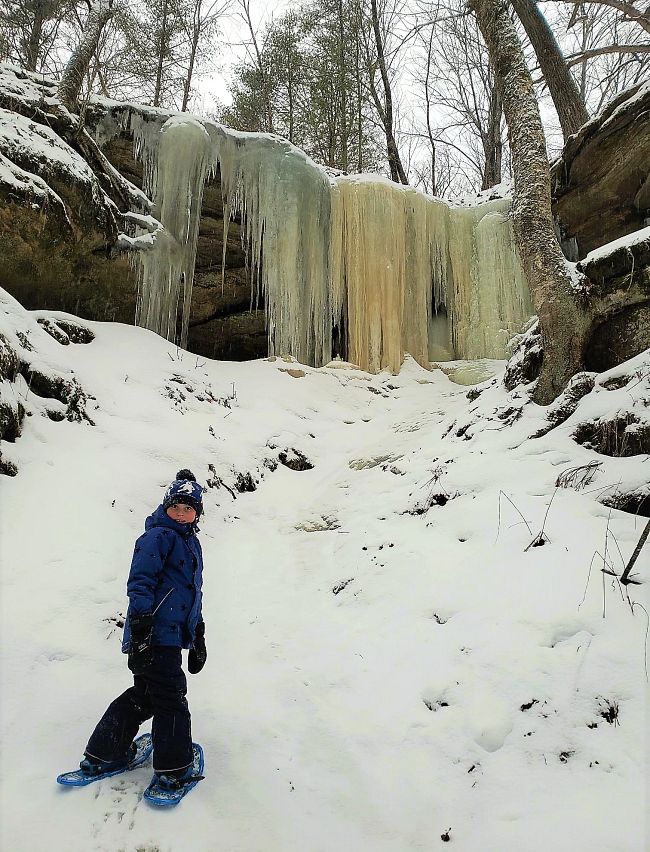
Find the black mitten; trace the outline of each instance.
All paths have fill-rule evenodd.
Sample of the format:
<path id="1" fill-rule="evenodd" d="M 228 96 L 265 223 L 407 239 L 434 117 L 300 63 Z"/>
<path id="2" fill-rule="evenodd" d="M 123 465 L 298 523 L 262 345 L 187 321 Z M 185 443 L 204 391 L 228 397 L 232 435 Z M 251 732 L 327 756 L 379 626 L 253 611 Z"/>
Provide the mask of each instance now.
<path id="1" fill-rule="evenodd" d="M 128 617 L 131 630 L 131 636 L 128 657 L 128 667 L 134 674 L 138 674 L 151 665 L 153 658 L 152 638 L 153 622 L 153 617 L 151 613 L 142 613 Z"/>
<path id="2" fill-rule="evenodd" d="M 197 626 L 194 641 L 188 656 L 188 671 L 192 674 L 196 674 L 200 672 L 204 666 L 207 659 L 207 651 L 205 641 L 205 625 L 202 620 Z"/>

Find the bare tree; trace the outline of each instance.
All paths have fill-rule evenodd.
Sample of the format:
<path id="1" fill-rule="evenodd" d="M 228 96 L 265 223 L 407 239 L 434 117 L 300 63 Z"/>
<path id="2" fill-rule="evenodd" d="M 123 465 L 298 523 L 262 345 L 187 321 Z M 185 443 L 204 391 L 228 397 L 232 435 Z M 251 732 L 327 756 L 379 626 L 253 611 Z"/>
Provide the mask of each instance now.
<path id="1" fill-rule="evenodd" d="M 543 129 L 532 81 L 518 37 L 509 16 L 505 0 L 470 0 L 470 7 L 475 13 L 487 45 L 502 97 L 513 161 L 514 187 L 513 220 L 515 235 L 542 331 L 544 343 L 544 362 L 536 392 L 537 402 L 548 404 L 563 388 L 569 379 L 581 366 L 581 350 L 575 346 L 575 336 L 584 330 L 584 323 L 574 297 L 574 286 L 554 231 L 551 209 L 550 175 Z"/>
<path id="2" fill-rule="evenodd" d="M 565 31 L 563 45 L 567 66 L 576 68 L 581 97 L 593 114 L 599 113 L 605 104 L 619 93 L 645 79 L 650 73 L 650 45 L 644 30 L 634 21 L 622 21 L 618 12 L 606 5 L 591 3 L 561 6 L 555 10 L 557 25 Z"/>
<path id="3" fill-rule="evenodd" d="M 8 60 L 21 65 L 31 71 L 35 71 L 44 69 L 53 70 L 49 63 L 51 52 L 57 42 L 61 25 L 68 20 L 77 0 L 7 0 L 0 7 L 0 60 Z"/>
<path id="4" fill-rule="evenodd" d="M 621 20 L 634 22 L 647 32 L 650 33 L 650 9 L 643 10 L 626 0 L 560 0 L 563 2 L 572 4 L 576 9 L 583 3 L 588 3 L 602 6 L 606 6 L 616 10 L 621 14 Z"/>
<path id="5" fill-rule="evenodd" d="M 248 54 L 253 59 L 256 70 L 259 75 L 265 118 L 265 125 L 264 129 L 268 132 L 274 132 L 273 109 L 268 69 L 262 55 L 262 50 L 259 42 L 257 30 L 252 21 L 250 6 L 250 0 L 236 0 L 240 16 L 246 25 L 250 38 L 247 47 Z"/>
<path id="6" fill-rule="evenodd" d="M 473 17 L 463 13 L 455 3 L 445 6 L 442 14 L 432 22 L 427 41 L 433 40 L 436 49 L 432 51 L 427 43 L 426 58 L 427 73 L 423 82 L 428 112 L 433 103 L 439 126 L 432 128 L 430 120 L 427 125 L 427 136 L 436 143 L 446 145 L 459 160 L 459 167 L 467 176 L 468 189 L 487 189 L 501 181 L 504 162 L 501 101 L 482 38 Z M 424 37 L 427 30 L 421 30 L 420 37 Z"/>
<path id="7" fill-rule="evenodd" d="M 430 191 L 434 196 L 437 190 L 436 157 L 436 139 L 432 124 L 432 117 L 431 113 L 432 107 L 431 78 L 433 46 L 434 28 L 433 24 L 429 29 L 428 38 L 425 39 L 426 51 L 426 59 L 424 83 L 424 106 L 425 110 L 427 134 L 429 141 L 431 153 L 430 160 Z"/>
<path id="8" fill-rule="evenodd" d="M 379 9 L 376 0 L 370 0 L 370 22 L 372 34 L 372 43 L 366 38 L 366 53 L 369 71 L 369 88 L 385 137 L 388 163 L 392 181 L 408 185 L 408 179 L 400 155 L 396 139 L 393 97 L 393 91 L 385 47 L 385 33 L 388 28 L 384 15 Z M 377 72 L 379 72 L 381 83 L 376 80 Z"/>
<path id="9" fill-rule="evenodd" d="M 193 77 L 202 39 L 206 38 L 215 31 L 219 20 L 231 6 L 231 0 L 213 0 L 207 3 L 203 0 L 194 0 L 190 10 L 191 14 L 186 17 L 184 21 L 185 31 L 190 43 L 190 48 L 186 71 L 183 83 L 183 94 L 181 111 L 186 111 L 188 107 Z"/>

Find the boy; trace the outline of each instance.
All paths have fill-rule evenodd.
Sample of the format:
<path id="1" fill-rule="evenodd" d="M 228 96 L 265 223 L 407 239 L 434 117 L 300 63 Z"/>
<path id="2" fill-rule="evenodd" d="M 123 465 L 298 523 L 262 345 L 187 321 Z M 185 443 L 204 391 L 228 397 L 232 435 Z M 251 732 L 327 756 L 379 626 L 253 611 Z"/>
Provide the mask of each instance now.
<path id="1" fill-rule="evenodd" d="M 134 676 L 134 684 L 109 706 L 90 738 L 80 767 L 84 773 L 95 774 L 119 768 L 129 762 L 135 751 L 133 740 L 143 722 L 153 716 L 152 732 L 154 769 L 161 787 L 176 789 L 191 777 L 193 759 L 190 714 L 186 698 L 187 684 L 181 665 L 181 648 L 189 648 L 188 669 L 193 675 L 201 671 L 207 659 L 202 614 L 202 551 L 197 536 L 197 522 L 202 512 L 202 490 L 191 471 L 181 469 L 167 490 L 162 503 L 145 521 L 145 533 L 137 539 L 127 585 L 129 603 L 122 649 L 128 656 L 128 666 Z"/>

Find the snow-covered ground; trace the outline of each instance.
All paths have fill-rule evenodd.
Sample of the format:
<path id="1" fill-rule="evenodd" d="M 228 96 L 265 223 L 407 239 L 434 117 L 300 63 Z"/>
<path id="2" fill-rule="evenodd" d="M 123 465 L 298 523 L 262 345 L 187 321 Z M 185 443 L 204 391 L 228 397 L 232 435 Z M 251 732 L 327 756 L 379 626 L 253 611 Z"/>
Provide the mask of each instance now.
<path id="1" fill-rule="evenodd" d="M 570 438 L 583 410 L 591 416 L 648 399 L 647 356 L 634 366 L 641 378 L 608 391 L 603 376 L 572 417 L 542 438 L 529 438 L 543 423 L 545 411 L 488 379 L 479 398 L 438 371 L 427 372 L 409 359 L 398 376 L 331 367 L 314 369 L 278 359 L 247 363 L 205 362 L 134 326 L 82 322 L 97 335 L 90 344 L 59 344 L 6 293 L 0 302 L 0 328 L 22 359 L 45 372 L 76 378 L 88 395 L 87 422 L 53 421 L 44 411 L 65 412 L 65 405 L 35 395 L 23 377 L 2 387 L 28 410 L 21 436 L 1 449 L 19 473 L 0 477 L 2 605 L 0 848 L 10 852 L 399 852 L 452 848 L 465 852 L 637 852 L 649 848 L 647 622 L 650 545 L 635 565 L 643 584 L 628 587 L 631 601 L 613 577 L 602 573 L 603 557 L 620 575 L 647 519 L 609 509 L 597 501 L 607 488 L 648 483 L 650 459 L 601 457 Z M 78 764 L 88 735 L 107 704 L 131 682 L 114 620 L 125 611 L 125 583 L 135 537 L 180 467 L 191 467 L 207 488 L 201 534 L 205 556 L 204 611 L 209 658 L 203 673 L 188 680 L 194 736 L 206 750 L 206 777 L 175 811 L 157 812 L 141 800 L 150 767 L 73 791 L 56 786 L 55 775 Z M 595 459 L 603 462 L 585 489 L 554 488 L 560 472 Z M 295 471 L 277 460 L 305 457 L 314 467 Z M 248 473 L 257 490 L 238 492 Z M 543 528 L 544 546 L 529 546 Z"/>

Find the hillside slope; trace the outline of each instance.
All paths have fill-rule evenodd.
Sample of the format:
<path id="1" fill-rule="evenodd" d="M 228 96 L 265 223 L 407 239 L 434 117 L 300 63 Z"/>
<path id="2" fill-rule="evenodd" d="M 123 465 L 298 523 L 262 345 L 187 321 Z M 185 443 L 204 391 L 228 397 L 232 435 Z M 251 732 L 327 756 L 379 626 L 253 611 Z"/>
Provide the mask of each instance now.
<path id="1" fill-rule="evenodd" d="M 643 493 L 649 479 L 649 456 L 608 457 L 572 440 L 579 423 L 626 412 L 628 441 L 647 424 L 648 354 L 601 376 L 568 419 L 541 438 L 529 437 L 544 427 L 546 412 L 492 379 L 471 391 L 408 360 L 399 375 L 369 375 L 339 366 L 314 369 L 280 360 L 239 363 L 203 361 L 134 326 L 83 322 L 95 339 L 75 344 L 74 318 L 53 314 L 46 333 L 44 315 L 27 313 L 5 293 L 0 300 L 0 330 L 20 362 L 2 383 L 4 405 L 25 408 L 22 423 L 2 446 L 5 467 L 17 475 L 0 477 L 2 606 L 0 846 L 12 852 L 404 852 L 453 848 L 465 852 L 642 852 L 650 834 L 643 820 L 648 767 L 647 622 L 650 549 L 643 550 L 635 568 L 645 584 L 624 588 L 601 570 L 604 563 L 620 574 L 638 539 L 646 519 L 603 506 L 597 499 L 617 491 Z M 150 767 L 74 791 L 56 787 L 56 773 L 76 766 L 96 719 L 130 680 L 118 640 L 133 543 L 178 467 L 190 467 L 207 487 L 201 535 L 205 554 L 204 603 L 209 663 L 188 685 L 194 736 L 206 750 L 206 778 L 174 812 L 156 813 L 141 800 Z M 36 374 L 75 379 L 84 393 L 53 400 Z M 586 487 L 555 488 L 558 474 L 599 460 Z"/>

